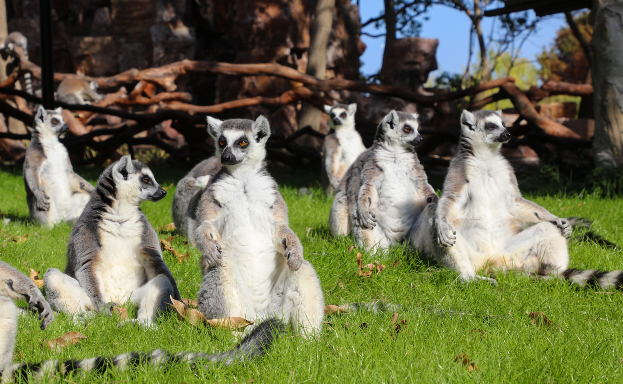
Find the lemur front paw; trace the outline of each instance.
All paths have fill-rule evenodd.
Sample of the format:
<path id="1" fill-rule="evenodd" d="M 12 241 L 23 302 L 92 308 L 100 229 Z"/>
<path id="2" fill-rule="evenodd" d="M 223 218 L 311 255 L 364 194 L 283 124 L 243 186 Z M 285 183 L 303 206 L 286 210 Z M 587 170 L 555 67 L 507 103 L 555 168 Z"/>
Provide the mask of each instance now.
<path id="1" fill-rule="evenodd" d="M 365 228 L 372 229 L 376 226 L 377 220 L 374 213 L 368 209 L 358 210 L 357 217 L 360 227 Z"/>
<path id="2" fill-rule="evenodd" d="M 97 311 L 104 314 L 108 316 L 112 316 L 113 315 L 114 307 L 118 305 L 118 303 L 116 302 L 106 302 L 108 303 L 103 303 L 98 306 L 98 310 Z"/>
<path id="3" fill-rule="evenodd" d="M 29 301 L 29 309 L 36 310 L 39 314 L 39 320 L 41 320 L 40 326 L 41 330 L 45 330 L 50 323 L 54 320 L 54 316 L 52 311 L 48 303 L 40 295 L 36 295 L 40 297 L 33 295 L 31 301 Z"/>
<path id="4" fill-rule="evenodd" d="M 222 257 L 222 249 L 220 244 L 216 241 L 211 241 L 203 247 L 203 257 L 208 266 L 211 267 L 220 266 Z"/>
<path id="5" fill-rule="evenodd" d="M 569 220 L 562 218 L 557 218 L 555 222 L 555 224 L 559 229 L 564 237 L 567 238 L 571 235 L 572 231 L 572 227 L 569 221 Z"/>
<path id="6" fill-rule="evenodd" d="M 288 266 L 292 271 L 297 271 L 301 267 L 303 260 L 303 250 L 302 246 L 299 241 L 290 241 L 286 238 L 282 239 L 282 244 L 284 248 L 284 257 L 286 257 Z"/>
<path id="7" fill-rule="evenodd" d="M 448 221 L 444 221 L 437 224 L 437 239 L 439 244 L 443 247 L 452 247 L 456 242 L 456 231 Z"/>
<path id="8" fill-rule="evenodd" d="M 48 211 L 50 207 L 50 198 L 47 194 L 43 193 L 42 194 L 42 198 L 37 200 L 36 205 L 38 210 L 43 211 Z"/>

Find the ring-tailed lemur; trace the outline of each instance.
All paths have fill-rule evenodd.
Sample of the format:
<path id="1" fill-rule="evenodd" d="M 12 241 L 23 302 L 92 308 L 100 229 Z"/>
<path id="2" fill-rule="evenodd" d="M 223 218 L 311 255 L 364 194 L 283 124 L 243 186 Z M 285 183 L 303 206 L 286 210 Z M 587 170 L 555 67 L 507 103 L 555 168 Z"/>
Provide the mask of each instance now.
<path id="1" fill-rule="evenodd" d="M 196 226 L 196 208 L 202 192 L 209 182 L 210 179 L 221 169 L 220 158 L 213 156 L 196 165 L 187 175 L 178 182 L 173 200 L 172 211 L 172 217 L 178 232 L 187 237 L 190 242 L 194 244 L 194 237 Z"/>
<path id="2" fill-rule="evenodd" d="M 327 136 L 324 138 L 323 161 L 323 166 L 321 172 L 321 183 L 326 194 L 333 194 L 338 188 L 341 180 L 348 169 L 351 165 L 366 149 L 359 134 L 355 129 L 355 113 L 358 105 L 354 103 L 349 105 L 337 104 L 333 106 L 325 105 L 324 109 L 329 116 L 329 124 L 336 132 Z"/>
<path id="3" fill-rule="evenodd" d="M 197 228 L 195 238 L 197 246 L 202 253 L 203 282 L 198 294 L 199 310 L 208 318 L 218 318 L 230 316 L 240 316 L 251 320 L 268 317 L 281 318 L 291 323 L 296 329 L 317 334 L 321 329 L 324 310 L 323 295 L 317 275 L 312 265 L 303 258 L 303 248 L 296 234 L 289 228 L 287 207 L 275 181 L 267 172 L 265 164 L 266 151 L 265 146 L 270 134 L 269 122 L 261 115 L 256 121 L 237 119 L 222 122 L 211 117 L 207 117 L 208 131 L 215 141 L 216 156 L 220 157 L 223 166 L 204 191 L 197 209 Z"/>
<path id="4" fill-rule="evenodd" d="M 50 227 L 62 221 L 74 221 L 79 217 L 84 207 L 89 200 L 94 187 L 87 181 L 74 172 L 66 148 L 58 139 L 59 135 L 66 132 L 68 128 L 61 115 L 61 109 L 48 110 L 40 106 L 34 119 L 34 127 L 29 129 L 32 135 L 30 144 L 26 152 L 23 170 L 27 199 L 31 220 Z"/>
<path id="5" fill-rule="evenodd" d="M 15 46 L 20 46 L 23 50 L 24 56 L 28 61 L 28 49 L 27 51 L 28 42 L 27 38 L 19 32 L 11 32 L 7 37 L 2 45 L 0 45 L 0 51 L 8 51 L 7 56 L 2 58 L 8 58 L 9 52 L 13 51 Z M 24 75 L 24 79 L 25 89 L 28 94 L 33 94 L 32 81 L 30 72 L 26 72 Z"/>
<path id="6" fill-rule="evenodd" d="M 4 382 L 4 377 L 1 373 L 11 366 L 17 333 L 19 310 L 12 300 L 23 300 L 27 302 L 30 309 L 35 310 L 39 313 L 39 318 L 41 321 L 41 329 L 44 330 L 54 319 L 53 313 L 49 305 L 42 295 L 40 291 L 29 278 L 6 263 L 0 261 L 0 382 Z"/>
<path id="7" fill-rule="evenodd" d="M 418 131 L 417 115 L 392 111 L 379 124 L 373 145 L 356 160 L 346 173 L 338 189 L 331 209 L 329 223 L 331 233 L 335 236 L 352 233 L 357 244 L 375 252 L 379 249 L 384 249 L 410 238 L 410 233 L 420 226 L 419 216 L 426 206 L 437 201 L 437 197 L 433 188 L 429 185 L 426 174 L 414 150 L 423 140 Z"/>
<path id="8" fill-rule="evenodd" d="M 97 102 L 104 97 L 96 92 L 99 87 L 97 83 L 81 77 L 66 77 L 58 86 L 56 94 L 58 100 L 69 104 L 80 105 L 91 104 L 91 102 Z"/>
<path id="9" fill-rule="evenodd" d="M 582 286 L 599 284 L 604 288 L 623 287 L 623 272 L 583 271 L 568 269 L 569 256 L 566 238 L 570 236 L 573 227 L 568 219 L 557 217 L 542 207 L 523 198 L 518 186 L 515 174 L 510 164 L 500 153 L 500 147 L 512 137 L 506 128 L 499 112 L 481 110 L 474 113 L 464 111 L 461 116 L 461 135 L 458 153 L 450 164 L 441 197 L 435 210 L 427 210 L 424 216 L 431 222 L 430 230 L 423 229 L 414 235 L 413 242 L 435 261 L 457 271 L 462 282 L 477 279 L 487 280 L 494 284 L 496 280 L 476 275 L 476 271 L 488 264 L 503 270 L 512 269 L 545 277 L 552 275 L 560 276 Z"/>
<path id="10" fill-rule="evenodd" d="M 171 302 L 170 296 L 180 301 L 180 295 L 175 280 L 163 259 L 158 237 L 139 206 L 144 201 L 158 201 L 166 196 L 166 191 L 158 185 L 150 169 L 142 163 L 125 156 L 105 170 L 100 178 L 95 191 L 73 228 L 67 244 L 67 263 L 65 274 L 52 267 L 44 275 L 46 294 L 53 309 L 72 314 L 78 314 L 90 310 L 102 311 L 111 302 L 121 303 L 128 300 L 139 305 L 138 322 L 148 327 Z"/>

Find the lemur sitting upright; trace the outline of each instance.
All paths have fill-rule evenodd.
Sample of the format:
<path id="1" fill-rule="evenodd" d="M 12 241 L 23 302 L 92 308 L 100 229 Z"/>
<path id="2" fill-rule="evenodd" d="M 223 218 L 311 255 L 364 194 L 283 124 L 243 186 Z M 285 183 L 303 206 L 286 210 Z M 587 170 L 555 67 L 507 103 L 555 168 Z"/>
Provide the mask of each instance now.
<path id="1" fill-rule="evenodd" d="M 173 220 L 178 232 L 187 237 L 190 242 L 194 244 L 194 237 L 196 226 L 196 209 L 203 190 L 207 185 L 212 177 L 221 169 L 220 158 L 213 156 L 202 161 L 198 164 L 183 178 L 178 182 L 173 199 L 172 210 L 172 214 Z"/>
<path id="2" fill-rule="evenodd" d="M 100 178 L 95 192 L 74 226 L 67 245 L 67 263 L 65 274 L 52 267 L 44 275 L 46 294 L 53 309 L 72 314 L 78 314 L 90 310 L 101 311 L 111 302 L 121 303 L 129 300 L 139 305 L 138 322 L 149 327 L 170 302 L 170 296 L 180 301 L 180 295 L 174 279 L 162 256 L 158 236 L 139 207 L 143 201 L 158 201 L 166 196 L 166 191 L 158 185 L 150 169 L 142 163 L 125 156 L 105 170 Z"/>
<path id="3" fill-rule="evenodd" d="M 89 199 L 94 187 L 87 181 L 74 172 L 66 148 L 58 139 L 59 135 L 66 132 L 68 128 L 61 115 L 61 108 L 46 111 L 43 107 L 39 107 L 34 119 L 34 127 L 30 129 L 32 136 L 30 144 L 26 152 L 23 170 L 27 199 L 31 220 L 50 227 L 60 222 L 65 221 L 71 222 L 78 218 Z"/>
<path id="4" fill-rule="evenodd" d="M 195 238 L 197 246 L 202 253 L 203 282 L 198 294 L 199 310 L 208 318 L 238 316 L 253 320 L 264 318 L 275 318 L 288 321 L 297 329 L 316 334 L 320 331 L 324 314 L 323 295 L 318 277 L 312 265 L 303 258 L 303 248 L 296 234 L 289 228 L 287 207 L 275 181 L 267 172 L 265 163 L 266 151 L 265 146 L 271 132 L 267 119 L 261 115 L 256 121 L 239 119 L 221 121 L 208 117 L 208 131 L 215 141 L 215 151 L 223 166 L 204 191 L 197 209 L 197 228 Z"/>
<path id="5" fill-rule="evenodd" d="M 321 184 L 326 194 L 333 194 L 339 186 L 341 180 L 348 169 L 361 153 L 363 153 L 366 149 L 359 134 L 355 129 L 355 113 L 358 105 L 354 103 L 349 105 L 339 104 L 332 106 L 325 105 L 324 109 L 329 116 L 329 126 L 334 129 L 335 133 L 326 136 L 324 140 L 323 159 L 321 174 Z"/>
<path id="6" fill-rule="evenodd" d="M 413 243 L 435 261 L 457 271 L 462 282 L 477 279 L 487 280 L 494 284 L 495 280 L 477 275 L 476 272 L 488 264 L 503 270 L 512 269 L 545 277 L 552 275 L 560 276 L 580 285 L 599 284 L 604 288 L 623 287 L 623 272 L 580 271 L 568 268 L 569 256 L 566 238 L 570 236 L 572 228 L 569 220 L 555 216 L 544 208 L 523 198 L 518 186 L 515 174 L 510 164 L 500 153 L 500 146 L 511 139 L 511 134 L 506 129 L 500 112 L 482 110 L 474 113 L 464 111 L 461 116 L 461 134 L 458 153 L 450 164 L 441 197 L 435 210 L 427 210 L 424 215 L 432 223 L 431 230 L 422 230 L 413 236 Z"/>
<path id="7" fill-rule="evenodd" d="M 331 209 L 329 223 L 331 232 L 334 236 L 347 235 L 352 232 L 357 245 L 364 247 L 375 252 L 409 239 L 411 234 L 420 224 L 419 216 L 426 206 L 437 201 L 435 192 L 428 182 L 426 174 L 414 150 L 423 140 L 418 131 L 417 115 L 392 111 L 379 124 L 373 145 L 356 160 L 345 175 L 338 189 Z"/>
<path id="8" fill-rule="evenodd" d="M 40 363 L 12 363 L 18 327 L 18 309 L 12 300 L 26 300 L 31 308 L 38 310 L 42 331 L 55 319 L 52 310 L 36 286 L 24 275 L 7 264 L 0 261 L 0 382 L 27 382 L 29 374 L 39 379 L 46 375 L 69 375 L 76 371 L 104 373 L 108 369 L 127 370 L 142 364 L 165 368 L 175 363 L 182 364 L 190 364 L 194 368 L 208 362 L 221 362 L 227 365 L 263 355 L 283 331 L 282 325 L 274 319 L 260 324 L 232 350 L 222 353 L 211 354 L 188 352 L 171 353 L 161 350 L 156 350 L 149 352 L 132 352 L 110 357 L 96 357 L 79 360 L 57 361 L 48 361 Z"/>

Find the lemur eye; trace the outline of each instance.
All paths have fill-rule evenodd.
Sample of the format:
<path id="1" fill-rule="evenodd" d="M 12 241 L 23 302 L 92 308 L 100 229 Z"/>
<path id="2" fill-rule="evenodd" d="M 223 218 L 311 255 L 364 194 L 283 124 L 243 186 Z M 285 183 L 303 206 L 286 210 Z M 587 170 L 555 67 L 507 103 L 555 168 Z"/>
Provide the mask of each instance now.
<path id="1" fill-rule="evenodd" d="M 142 181 L 147 184 L 149 184 L 151 181 L 152 180 L 148 177 L 144 177 Z"/>
<path id="2" fill-rule="evenodd" d="M 340 115 L 341 118 L 346 118 L 346 116 L 347 116 L 345 112 L 342 112 Z"/>
<path id="3" fill-rule="evenodd" d="M 409 126 L 405 126 L 403 130 L 404 130 L 404 132 L 408 134 L 412 132 L 414 130 Z"/>
<path id="4" fill-rule="evenodd" d="M 219 144 L 221 147 L 225 146 L 226 143 L 222 140 L 221 141 L 220 139 Z"/>
<path id="5" fill-rule="evenodd" d="M 51 121 L 53 125 L 55 125 L 59 123 L 59 120 L 55 118 L 54 117 Z"/>
<path id="6" fill-rule="evenodd" d="M 248 142 L 247 144 L 247 141 L 243 140 L 244 141 L 240 141 L 239 144 L 240 147 L 244 147 L 247 146 Z"/>

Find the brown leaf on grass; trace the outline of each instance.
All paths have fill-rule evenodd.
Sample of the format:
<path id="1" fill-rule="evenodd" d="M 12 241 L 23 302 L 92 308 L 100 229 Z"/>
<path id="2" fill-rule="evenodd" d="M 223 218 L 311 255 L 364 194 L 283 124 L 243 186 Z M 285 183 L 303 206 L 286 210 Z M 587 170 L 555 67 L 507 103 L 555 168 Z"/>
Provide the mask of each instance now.
<path id="1" fill-rule="evenodd" d="M 171 304 L 167 304 L 170 306 L 175 310 L 178 315 L 178 319 L 181 321 L 184 321 L 186 316 L 185 314 L 186 310 L 186 307 L 184 303 L 180 301 L 173 299 L 170 295 Z"/>
<path id="2" fill-rule="evenodd" d="M 166 191 L 175 185 L 173 184 L 172 182 L 169 186 L 165 187 L 162 188 Z"/>
<path id="3" fill-rule="evenodd" d="M 348 312 L 349 310 L 348 306 L 338 307 L 340 306 L 334 305 L 326 305 L 324 309 L 325 316 L 326 315 L 338 314 L 341 313 Z"/>
<path id="4" fill-rule="evenodd" d="M 46 341 L 45 344 L 53 351 L 60 352 L 64 348 L 70 345 L 74 345 L 78 343 L 82 339 L 87 339 L 87 337 L 77 332 L 70 332 L 51 340 Z"/>
<path id="5" fill-rule="evenodd" d="M 561 329 L 561 327 L 557 324 L 552 321 L 546 316 L 544 312 L 531 312 L 527 311 L 526 314 L 530 317 L 532 318 L 531 323 L 532 325 L 537 326 L 541 326 L 552 329 L 555 328 Z"/>
<path id="6" fill-rule="evenodd" d="M 341 288 L 342 289 L 344 290 L 345 289 L 345 285 L 340 281 L 338 281 L 338 283 Z"/>
<path id="7" fill-rule="evenodd" d="M 126 308 L 114 306 L 113 309 L 114 312 L 119 315 L 120 320 L 129 320 L 129 317 Z"/>
<path id="8" fill-rule="evenodd" d="M 470 362 L 470 360 L 466 354 L 460 354 L 456 356 L 454 361 L 460 363 L 464 366 L 468 366 L 467 367 L 468 372 L 473 372 L 478 370 L 478 366 L 473 362 Z"/>
<path id="9" fill-rule="evenodd" d="M 206 324 L 208 321 L 206 317 L 199 310 L 192 308 L 187 308 L 186 307 L 184 316 L 187 321 L 192 325 L 197 326 L 197 325 Z"/>
<path id="10" fill-rule="evenodd" d="M 176 227 L 174 223 L 171 223 L 167 224 L 157 228 L 157 231 L 172 231 L 176 229 Z"/>
<path id="11" fill-rule="evenodd" d="M 198 302 L 195 300 L 183 298 L 182 301 L 186 306 L 193 308 L 198 308 Z"/>
<path id="12" fill-rule="evenodd" d="M 29 234 L 23 234 L 25 235 L 17 236 L 13 236 L 3 245 L 3 249 L 9 242 L 14 242 L 18 244 L 20 244 L 25 242 L 28 240 Z"/>
<path id="13" fill-rule="evenodd" d="M 240 331 L 244 330 L 247 326 L 252 325 L 254 322 L 238 317 L 226 317 L 228 318 L 223 318 L 207 320 L 207 323 L 217 328 L 234 330 L 236 331 Z"/>
<path id="14" fill-rule="evenodd" d="M 30 268 L 30 278 L 33 283 L 39 288 L 43 288 L 44 284 L 44 281 L 39 276 L 40 271 L 35 271 L 34 269 Z"/>
<path id="15" fill-rule="evenodd" d="M 183 262 L 187 261 L 190 257 L 190 253 L 186 251 L 186 254 L 183 254 L 175 250 L 169 241 L 162 239 L 161 238 L 160 243 L 161 248 L 163 251 L 165 250 L 170 252 L 177 258 L 179 262 Z"/>
<path id="16" fill-rule="evenodd" d="M 397 322 L 398 318 L 398 314 L 397 312 L 393 312 L 392 320 L 392 324 L 395 324 Z"/>
<path id="17" fill-rule="evenodd" d="M 174 235 L 167 237 L 165 240 L 168 242 L 172 245 L 172 242 L 178 237 L 180 236 L 178 235 Z"/>
<path id="18" fill-rule="evenodd" d="M 350 245 L 348 248 L 348 254 L 350 254 L 350 253 L 355 247 L 354 245 Z"/>

